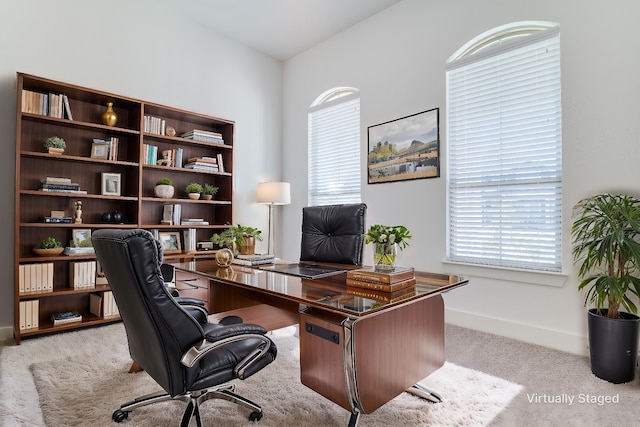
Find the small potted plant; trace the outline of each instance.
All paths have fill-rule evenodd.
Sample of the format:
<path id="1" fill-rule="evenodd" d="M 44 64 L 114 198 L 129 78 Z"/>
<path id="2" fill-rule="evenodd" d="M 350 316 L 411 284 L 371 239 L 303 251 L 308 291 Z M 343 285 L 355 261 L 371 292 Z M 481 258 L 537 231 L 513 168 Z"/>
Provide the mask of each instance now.
<path id="1" fill-rule="evenodd" d="M 47 149 L 50 154 L 62 154 L 66 148 L 66 142 L 61 137 L 53 136 L 46 139 L 43 146 Z"/>
<path id="2" fill-rule="evenodd" d="M 64 249 L 63 244 L 52 236 L 48 236 L 39 243 L 33 250 L 37 255 L 44 256 L 58 255 L 62 253 Z"/>
<path id="3" fill-rule="evenodd" d="M 190 199 L 194 199 L 195 200 L 199 199 L 202 191 L 202 185 L 198 183 L 191 183 L 186 186 L 185 191 Z"/>
<path id="4" fill-rule="evenodd" d="M 156 186 L 154 188 L 154 193 L 156 197 L 163 198 L 172 198 L 174 194 L 174 188 L 172 180 L 168 178 L 161 178 L 156 182 Z"/>
<path id="5" fill-rule="evenodd" d="M 230 249 L 235 253 L 239 252 L 241 254 L 254 254 L 255 250 L 255 241 L 257 240 L 262 241 L 261 230 L 251 227 L 238 225 L 234 226 L 230 225 L 227 229 L 220 233 L 213 234 L 210 240 L 215 244 L 221 247 L 226 247 Z"/>
<path id="6" fill-rule="evenodd" d="M 202 199 L 206 200 L 210 200 L 217 194 L 219 187 L 216 187 L 212 185 L 205 183 L 202 188 L 202 192 L 201 193 Z"/>
<path id="7" fill-rule="evenodd" d="M 411 238 L 409 230 L 404 226 L 389 226 L 376 224 L 371 226 L 364 235 L 365 239 L 365 243 L 374 243 L 374 263 L 376 270 L 385 271 L 395 270 L 395 265 L 396 257 L 398 249 L 402 250 L 408 246 L 407 240 Z"/>
<path id="8" fill-rule="evenodd" d="M 578 290 L 587 290 L 584 305 L 592 304 L 596 306 L 588 310 L 588 331 L 591 371 L 598 377 L 613 383 L 622 383 L 634 380 L 636 366 L 640 321 L 633 298 L 640 297 L 640 199 L 624 194 L 598 194 L 579 201 L 574 208 L 574 220 L 571 228 L 573 260 L 579 264 L 578 276 L 580 280 Z"/>

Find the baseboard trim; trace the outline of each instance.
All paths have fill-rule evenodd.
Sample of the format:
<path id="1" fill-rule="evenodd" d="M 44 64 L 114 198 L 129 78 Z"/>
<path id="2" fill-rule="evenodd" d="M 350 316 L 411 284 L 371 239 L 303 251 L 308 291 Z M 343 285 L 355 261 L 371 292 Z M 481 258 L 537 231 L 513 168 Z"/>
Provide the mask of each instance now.
<path id="1" fill-rule="evenodd" d="M 579 355 L 588 356 L 588 341 L 587 337 L 570 334 L 564 332 L 546 329 L 524 324 L 456 310 L 449 309 L 445 309 L 445 321 L 450 324 L 506 337 Z"/>
<path id="2" fill-rule="evenodd" d="M 0 342 L 9 341 L 14 339 L 13 334 L 13 328 L 11 327 L 0 327 Z"/>

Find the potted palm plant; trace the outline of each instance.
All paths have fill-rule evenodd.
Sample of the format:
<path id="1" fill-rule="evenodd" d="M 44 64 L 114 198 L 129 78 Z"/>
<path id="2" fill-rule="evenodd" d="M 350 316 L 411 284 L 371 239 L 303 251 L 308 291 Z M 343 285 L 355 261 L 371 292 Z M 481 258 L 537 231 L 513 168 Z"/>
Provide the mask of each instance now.
<path id="1" fill-rule="evenodd" d="M 234 253 L 238 252 L 241 254 L 254 254 L 256 240 L 262 241 L 261 230 L 247 226 L 238 225 L 235 226 L 231 225 L 227 229 L 220 233 L 213 234 L 210 240 L 219 246 L 231 249 Z"/>
<path id="2" fill-rule="evenodd" d="M 206 200 L 210 200 L 217 194 L 219 187 L 214 186 L 210 184 L 205 183 L 202 187 L 202 191 L 201 194 L 203 199 Z"/>
<path id="3" fill-rule="evenodd" d="M 579 201 L 574 208 L 574 219 L 571 230 L 574 261 L 579 264 L 579 290 L 586 289 L 585 306 L 595 304 L 588 312 L 588 324 L 589 344 L 592 372 L 598 377 L 614 383 L 630 382 L 634 379 L 637 356 L 640 319 L 637 315 L 637 308 L 630 296 L 640 297 L 640 200 L 632 196 L 623 194 L 599 194 Z"/>

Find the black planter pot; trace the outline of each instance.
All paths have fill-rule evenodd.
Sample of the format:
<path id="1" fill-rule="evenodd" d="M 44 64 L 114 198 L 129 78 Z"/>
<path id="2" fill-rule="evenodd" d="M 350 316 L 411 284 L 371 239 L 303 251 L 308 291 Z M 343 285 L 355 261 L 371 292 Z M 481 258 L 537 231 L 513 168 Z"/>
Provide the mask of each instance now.
<path id="1" fill-rule="evenodd" d="M 635 374 L 638 346 L 638 340 L 640 329 L 640 318 L 630 313 L 620 312 L 621 319 L 611 319 L 606 317 L 607 310 L 590 309 L 588 313 L 588 327 L 591 367 L 593 373 L 598 377 L 612 383 L 623 383 L 633 381 Z"/>

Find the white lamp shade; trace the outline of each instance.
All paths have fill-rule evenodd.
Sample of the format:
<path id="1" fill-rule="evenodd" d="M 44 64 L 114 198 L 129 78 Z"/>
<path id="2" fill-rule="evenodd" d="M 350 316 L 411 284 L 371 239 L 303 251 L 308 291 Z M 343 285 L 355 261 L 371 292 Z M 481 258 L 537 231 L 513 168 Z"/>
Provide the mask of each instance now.
<path id="1" fill-rule="evenodd" d="M 257 190 L 257 199 L 258 203 L 263 203 L 275 205 L 286 205 L 291 203 L 290 188 L 290 183 L 286 182 L 268 182 L 264 183 L 259 183 Z"/>

